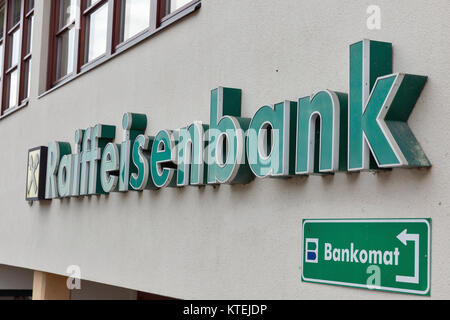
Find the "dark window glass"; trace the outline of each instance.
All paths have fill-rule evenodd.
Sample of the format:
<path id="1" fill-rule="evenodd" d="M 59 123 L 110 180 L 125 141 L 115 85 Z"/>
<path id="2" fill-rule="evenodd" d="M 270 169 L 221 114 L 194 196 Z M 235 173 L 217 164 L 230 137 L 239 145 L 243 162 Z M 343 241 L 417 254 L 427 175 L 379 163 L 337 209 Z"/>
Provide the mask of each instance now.
<path id="1" fill-rule="evenodd" d="M 4 29 L 5 13 L 5 6 L 3 5 L 0 9 L 0 38 L 3 38 L 4 34 Z"/>
<path id="2" fill-rule="evenodd" d="M 9 14 L 10 20 L 10 27 L 11 27 L 15 26 L 19 21 L 20 23 L 21 13 L 21 8 L 23 0 L 10 0 L 10 16 Z"/>
<path id="3" fill-rule="evenodd" d="M 27 0 L 27 12 L 31 11 L 30 10 L 34 9 L 34 0 Z"/>
<path id="4" fill-rule="evenodd" d="M 32 45 L 32 39 L 34 20 L 34 16 L 31 16 L 27 18 L 25 37 L 25 55 L 31 53 Z"/>

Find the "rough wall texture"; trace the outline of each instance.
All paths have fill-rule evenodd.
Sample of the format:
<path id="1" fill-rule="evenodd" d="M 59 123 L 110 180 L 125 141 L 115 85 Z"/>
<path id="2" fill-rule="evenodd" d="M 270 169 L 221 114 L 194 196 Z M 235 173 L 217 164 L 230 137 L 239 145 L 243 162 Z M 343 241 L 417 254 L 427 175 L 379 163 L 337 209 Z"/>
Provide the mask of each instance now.
<path id="1" fill-rule="evenodd" d="M 432 298 L 450 298 L 449 264 L 450 188 L 449 70 L 450 44 L 448 38 L 450 7 L 448 0 L 435 0 L 431 4 L 420 0 L 376 1 L 382 10 L 382 30 L 369 31 L 366 26 L 366 9 L 373 1 L 345 0 L 300 1 L 296 0 L 203 0 L 201 10 L 92 71 L 41 98 L 37 98 L 46 60 L 46 46 L 39 45 L 45 40 L 48 21 L 43 19 L 44 10 L 48 10 L 47 1 L 37 1 L 33 56 L 34 60 L 30 103 L 28 107 L 0 121 L 0 263 L 64 274 L 68 265 L 79 265 L 85 279 L 180 298 L 308 299 L 325 298 L 413 298 L 417 297 L 305 283 L 301 283 L 301 218 L 380 217 L 394 218 L 432 217 Z M 150 119 L 147 133 L 153 135 L 160 129 L 179 128 L 194 120 L 209 122 L 209 91 L 218 86 L 243 88 L 243 115 L 250 117 L 259 107 L 289 99 L 294 100 L 322 89 L 348 92 L 348 45 L 364 38 L 392 42 L 394 46 L 394 71 L 428 75 L 429 80 L 408 123 L 433 164 L 431 170 L 396 170 L 380 173 L 340 174 L 330 177 L 297 177 L 289 180 L 259 179 L 249 185 L 175 189 L 123 194 L 29 204 L 24 199 L 28 149 L 55 140 L 73 142 L 74 131 L 97 123 L 112 124 L 118 126 L 117 137 L 121 137 L 120 124 L 123 112 L 146 113 Z"/>

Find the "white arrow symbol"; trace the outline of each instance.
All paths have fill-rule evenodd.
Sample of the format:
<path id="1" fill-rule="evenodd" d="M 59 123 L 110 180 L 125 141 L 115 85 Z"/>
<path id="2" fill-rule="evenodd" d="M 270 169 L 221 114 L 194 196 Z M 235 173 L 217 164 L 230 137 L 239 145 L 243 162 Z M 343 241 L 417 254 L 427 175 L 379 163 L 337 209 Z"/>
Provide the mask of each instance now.
<path id="1" fill-rule="evenodd" d="M 396 281 L 398 282 L 411 283 L 418 284 L 419 282 L 419 234 L 408 234 L 407 232 L 407 228 L 400 233 L 397 237 L 405 246 L 407 245 L 407 241 L 414 241 L 415 250 L 414 257 L 414 276 L 396 276 Z"/>

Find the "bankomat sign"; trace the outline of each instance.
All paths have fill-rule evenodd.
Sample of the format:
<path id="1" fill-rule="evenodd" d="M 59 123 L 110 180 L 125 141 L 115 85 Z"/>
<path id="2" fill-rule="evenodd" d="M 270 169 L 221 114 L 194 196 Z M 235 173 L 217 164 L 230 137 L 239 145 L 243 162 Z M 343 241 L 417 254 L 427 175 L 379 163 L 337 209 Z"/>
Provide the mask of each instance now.
<path id="1" fill-rule="evenodd" d="M 84 196 L 170 187 L 176 187 L 224 184 L 246 184 L 256 177 L 287 177 L 296 175 L 331 174 L 341 171 L 359 171 L 401 167 L 428 167 L 432 165 L 406 123 L 427 81 L 427 76 L 398 73 L 393 73 L 392 43 L 364 40 L 350 46 L 349 94 L 327 90 L 320 91 L 310 96 L 302 97 L 297 101 L 284 101 L 273 105 L 261 107 L 251 119 L 241 116 L 241 90 L 221 87 L 211 91 L 210 124 L 194 121 L 189 126 L 175 130 L 161 130 L 154 136 L 146 136 L 147 118 L 144 114 L 126 113 L 122 120 L 123 140 L 115 144 L 116 126 L 98 124 L 85 130 L 76 130 L 74 149 L 68 142 L 50 142 L 47 147 L 35 148 L 29 151 L 26 200 L 38 200 Z"/>
<path id="2" fill-rule="evenodd" d="M 309 282 L 358 288 L 429 296 L 431 285 L 431 219 L 304 219 L 303 224 L 303 246 L 302 281 Z"/>

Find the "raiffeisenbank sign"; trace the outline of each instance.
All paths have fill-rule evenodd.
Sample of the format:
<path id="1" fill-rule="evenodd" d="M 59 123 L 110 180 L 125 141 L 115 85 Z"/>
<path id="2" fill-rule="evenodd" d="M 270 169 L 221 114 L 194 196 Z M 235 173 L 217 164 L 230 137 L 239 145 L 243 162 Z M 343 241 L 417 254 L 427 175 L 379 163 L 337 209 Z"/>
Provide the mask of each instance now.
<path id="1" fill-rule="evenodd" d="M 326 90 L 301 98 L 297 101 L 286 101 L 270 106 L 262 106 L 251 119 L 241 116 L 241 90 L 221 87 L 211 91 L 210 125 L 195 121 L 189 126 L 175 130 L 161 130 L 155 137 L 146 135 L 147 115 L 128 113 L 122 117 L 123 137 L 119 143 L 114 142 L 116 135 L 116 126 L 99 124 L 84 130 L 76 130 L 74 150 L 67 142 L 52 142 L 47 146 L 30 150 L 28 170 L 27 199 L 36 200 L 83 196 L 169 187 L 248 183 L 255 177 L 287 177 L 296 175 L 331 174 L 340 171 L 358 171 L 382 168 L 431 166 L 430 162 L 407 124 L 409 116 L 427 81 L 427 77 L 401 73 L 392 73 L 392 43 L 364 40 L 350 46 L 350 69 L 349 94 Z"/>

